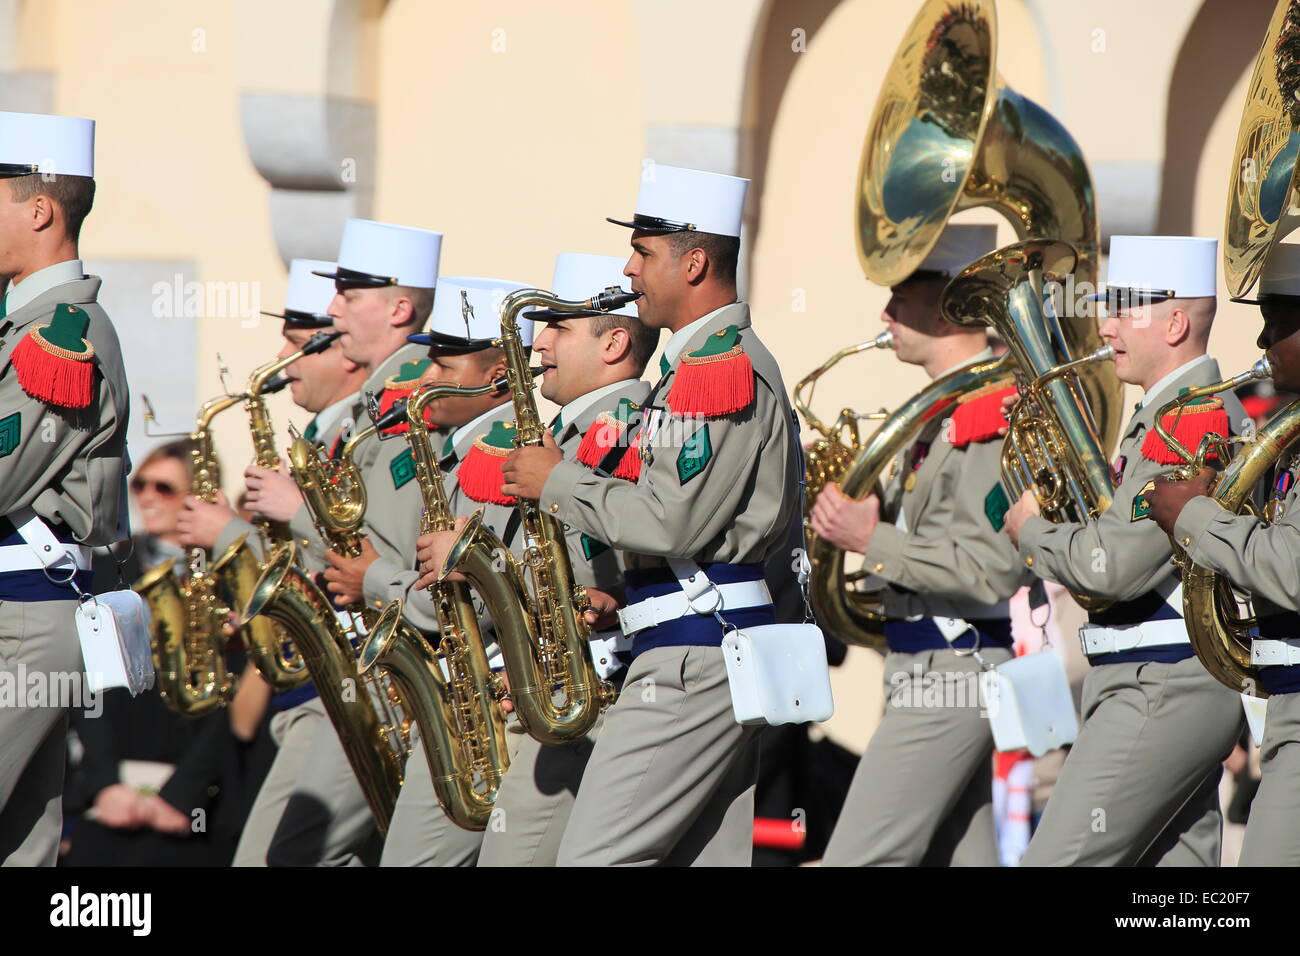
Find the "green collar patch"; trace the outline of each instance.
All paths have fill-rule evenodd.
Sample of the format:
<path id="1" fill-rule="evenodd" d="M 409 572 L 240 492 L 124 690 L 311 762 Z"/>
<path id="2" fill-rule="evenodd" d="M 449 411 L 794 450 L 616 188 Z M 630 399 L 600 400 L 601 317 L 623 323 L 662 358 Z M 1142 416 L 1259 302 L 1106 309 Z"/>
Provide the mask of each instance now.
<path id="1" fill-rule="evenodd" d="M 692 358 L 702 358 L 720 354 L 730 351 L 736 344 L 739 334 L 739 327 L 735 325 L 730 325 L 719 331 L 710 335 L 701 347 L 689 353 Z"/>
<path id="2" fill-rule="evenodd" d="M 392 477 L 395 490 L 399 489 L 415 477 L 416 470 L 411 449 L 408 447 L 390 461 L 390 473 Z"/>
<path id="3" fill-rule="evenodd" d="M 711 459 L 713 452 L 709 432 L 709 425 L 706 423 L 684 443 L 677 459 L 677 468 L 680 484 L 685 484 L 702 473 Z"/>
<path id="4" fill-rule="evenodd" d="M 998 481 L 984 498 L 984 511 L 995 531 L 1001 531 L 1005 522 L 1005 516 L 1009 508 L 1009 501 L 1002 484 Z"/>
<path id="5" fill-rule="evenodd" d="M 1146 494 L 1154 489 L 1155 483 L 1153 478 L 1145 484 L 1133 500 L 1130 521 L 1134 522 L 1149 518 L 1151 506 Z"/>
<path id="6" fill-rule="evenodd" d="M 19 412 L 15 412 L 0 420 L 0 458 L 5 457 L 15 451 L 20 442 L 21 424 L 21 416 Z"/>
<path id="7" fill-rule="evenodd" d="M 581 544 L 584 556 L 589 561 L 593 559 L 600 554 L 609 550 L 609 545 L 594 538 L 583 532 L 580 537 Z"/>

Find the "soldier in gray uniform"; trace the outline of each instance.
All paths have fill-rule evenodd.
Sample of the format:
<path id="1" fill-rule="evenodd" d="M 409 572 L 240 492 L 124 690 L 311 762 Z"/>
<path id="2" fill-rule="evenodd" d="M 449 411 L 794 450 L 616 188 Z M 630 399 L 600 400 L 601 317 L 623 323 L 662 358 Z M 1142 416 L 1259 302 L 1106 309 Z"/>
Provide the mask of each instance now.
<path id="1" fill-rule="evenodd" d="M 1025 563 L 1037 575 L 1112 603 L 1106 610 L 1092 612 L 1079 637 L 1091 665 L 1083 689 L 1083 722 L 1022 865 L 1219 865 L 1222 824 L 1217 792 L 1222 763 L 1242 730 L 1241 699 L 1210 676 L 1195 658 L 1182 617 L 1180 581 L 1167 536 L 1150 518 L 1149 493 L 1157 477 L 1179 461 L 1153 429 L 1156 412 L 1183 389 L 1220 381 L 1219 365 L 1205 353 L 1215 309 L 1217 240 L 1204 238 L 1114 236 L 1111 241 L 1106 317 L 1100 333 L 1115 348 L 1118 379 L 1141 386 L 1145 393 L 1122 436 L 1115 470 L 1117 486 L 1111 507 L 1092 522 L 1052 524 L 1038 516 L 1034 497 L 1028 492 L 1009 510 L 1005 527 Z M 1239 432 L 1249 419 L 1231 393 L 1189 407 L 1177 428 L 1192 449 L 1204 432 Z"/>
<path id="2" fill-rule="evenodd" d="M 329 308 L 343 354 L 368 373 L 361 391 L 379 396 L 407 363 L 421 359 L 423 350 L 406 342 L 407 336 L 423 327 L 432 308 L 442 237 L 438 232 L 351 218 L 345 225 L 336 269 L 321 271 L 336 283 L 336 294 Z M 250 468 L 249 491 L 256 490 L 259 510 L 274 520 L 286 520 L 308 559 L 329 565 L 323 574 L 331 597 L 340 607 L 362 598 L 376 608 L 385 605 L 384 595 L 368 589 L 367 572 L 381 560 L 398 561 L 413 553 L 421 504 L 405 442 L 370 439 L 360 445 L 354 459 L 368 492 L 363 555 L 352 560 L 327 550 L 289 477 Z M 331 723 L 317 717 L 300 775 L 279 821 L 266 856 L 269 865 L 360 865 L 377 862 L 380 844 L 373 817 Z M 363 407 L 357 405 L 344 423 L 345 438 L 370 423 Z M 308 704 L 303 710 L 320 711 L 320 704 Z"/>
<path id="3" fill-rule="evenodd" d="M 824 857 L 825 865 L 920 865 L 995 866 L 998 862 L 992 807 L 992 735 L 977 692 L 981 662 L 992 666 L 1011 658 L 1012 636 L 1007 601 L 1028 578 L 1007 538 L 999 532 L 1008 503 L 1000 483 L 999 413 L 1003 395 L 1015 393 L 1009 374 L 966 399 L 948 415 L 936 416 L 891 466 L 882 501 L 872 494 L 859 501 L 847 499 L 836 485 L 828 485 L 812 509 L 811 530 L 839 548 L 864 555 L 864 564 L 882 583 L 888 653 L 884 670 L 884 715 L 861 760 Z M 949 278 L 994 247 L 994 225 L 949 225 L 916 273 L 895 287 L 884 314 L 900 361 L 923 366 L 931 378 L 993 358 L 985 330 L 960 329 L 941 318 L 938 298 Z"/>
<path id="4" fill-rule="evenodd" d="M 260 701 L 274 713 L 269 730 L 278 747 L 277 758 L 259 790 L 240 837 L 233 866 L 266 866 L 266 850 L 306 759 L 315 729 L 327 719 L 312 684 L 274 695 L 252 665 L 247 666 L 240 682 L 260 684 Z M 289 380 L 293 403 L 315 414 L 304 435 L 328 449 L 336 448 L 362 401 L 360 389 L 368 375 L 360 366 L 345 357 L 337 341 L 324 352 L 302 358 L 281 373 Z M 331 330 L 334 319 L 326 313 L 335 293 L 333 281 L 313 274 L 313 270 L 333 269 L 336 263 L 296 258 L 290 264 L 289 282 L 283 314 L 263 313 L 283 320 L 284 345 L 279 354 L 282 359 L 300 350 L 319 332 Z M 189 495 L 177 525 L 183 545 L 204 547 L 214 554 L 221 554 L 242 535 L 256 553 L 261 554 L 261 539 L 253 523 L 243 520 L 224 502 L 206 502 Z M 262 479 L 267 472 L 253 464 L 247 473 L 251 483 L 247 507 L 261 512 Z M 325 563 L 302 547 L 299 560 L 314 577 L 324 571 Z M 294 496 L 290 508 L 295 512 L 300 505 L 300 496 Z"/>
<path id="5" fill-rule="evenodd" d="M 1300 866 L 1300 689 L 1300 578 L 1300 483 L 1296 481 L 1299 462 L 1294 451 L 1278 462 L 1266 522 L 1252 515 L 1233 515 L 1207 495 L 1212 473 L 1208 468 L 1190 482 L 1172 482 L 1160 477 L 1149 495 L 1152 519 L 1175 538 L 1196 564 L 1224 575 L 1235 585 L 1252 593 L 1260 634 L 1252 641 L 1251 660 L 1259 685 L 1241 688 L 1242 692 L 1268 692 L 1262 747 L 1262 782 L 1252 802 L 1239 866 Z M 1278 243 L 1271 253 L 1260 280 L 1258 300 L 1236 299 L 1259 304 L 1265 321 L 1258 343 L 1271 360 L 1277 390 L 1300 394 L 1300 247 Z"/>
<path id="6" fill-rule="evenodd" d="M 101 279 L 85 275 L 78 248 L 79 230 L 94 201 L 94 121 L 38 114 L 0 113 L 0 287 L 8 287 L 0 308 L 0 668 L 14 682 L 24 674 L 45 674 L 50 687 L 63 686 L 84 667 L 73 616 L 79 592 L 92 593 L 90 551 L 128 537 L 125 476 L 130 467 L 126 447 L 129 398 L 117 333 L 97 300 Z M 0 859 L 4 865 L 55 865 L 60 834 L 68 706 L 82 702 L 66 700 L 19 701 L 0 709 Z M 39 556 L 47 545 L 53 555 L 60 544 L 63 553 L 52 560 Z"/>
<path id="7" fill-rule="evenodd" d="M 754 332 L 747 305 L 737 300 L 735 273 L 747 180 L 658 164 L 643 176 L 634 219 L 619 223 L 632 229 L 632 253 L 625 267 L 645 325 L 672 331 L 636 442 L 641 465 L 637 483 L 595 473 L 578 462 L 565 461 L 554 442 L 513 451 L 505 468 L 507 493 L 535 498 L 547 513 L 624 553 L 628 607 L 620 612 L 622 631 L 634 641 L 622 694 L 606 715 L 559 849 L 559 865 L 750 864 L 759 726 L 736 723 L 721 645 L 724 630 L 715 614 L 694 612 L 691 598 L 737 628 L 771 623 L 775 618 L 763 565 L 784 543 L 798 512 L 801 460 L 793 417 L 777 362 Z"/>

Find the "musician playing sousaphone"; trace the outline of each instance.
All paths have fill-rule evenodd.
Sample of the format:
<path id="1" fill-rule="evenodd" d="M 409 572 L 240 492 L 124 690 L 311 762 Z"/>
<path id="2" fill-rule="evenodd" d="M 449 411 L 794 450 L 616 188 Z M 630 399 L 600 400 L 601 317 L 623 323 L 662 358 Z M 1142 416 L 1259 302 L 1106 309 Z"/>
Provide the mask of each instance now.
<path id="1" fill-rule="evenodd" d="M 1267 521 L 1256 516 L 1232 514 L 1207 494 L 1214 473 L 1207 467 L 1189 481 L 1175 482 L 1158 479 L 1149 496 L 1152 520 L 1179 542 L 1194 563 L 1226 576 L 1233 584 L 1252 593 L 1260 635 L 1252 641 L 1251 656 L 1261 686 L 1269 694 L 1262 750 L 1262 783 L 1252 803 L 1239 865 L 1292 867 L 1300 863 L 1300 731 L 1300 583 L 1300 505 L 1296 505 L 1298 456 L 1278 460 Z M 1266 263 L 1257 299 L 1233 299 L 1258 304 L 1265 323 L 1257 341 L 1272 364 L 1274 384 L 1279 391 L 1300 392 L 1300 245 L 1276 245 Z"/>
<path id="2" fill-rule="evenodd" d="M 1050 523 L 1039 516 L 1033 492 L 1026 492 L 1007 514 L 1005 530 L 1019 550 L 1023 563 L 1039 576 L 1113 604 L 1092 612 L 1079 637 L 1092 666 L 1084 682 L 1081 728 L 1021 865 L 1219 865 L 1221 821 L 1217 791 L 1222 762 L 1241 732 L 1243 716 L 1239 698 L 1209 675 L 1194 656 L 1183 619 L 1180 584 L 1167 536 L 1151 518 L 1148 496 L 1158 476 L 1181 462 L 1154 431 L 1155 412 L 1184 389 L 1219 382 L 1219 368 L 1206 351 L 1216 306 L 1217 240 L 1209 238 L 1116 236 L 1112 237 L 1102 336 L 1115 350 L 1119 380 L 1141 386 L 1145 392 L 1123 433 L 1115 466 L 1115 493 L 1111 508 L 1087 523 Z M 1249 419 L 1231 393 L 1190 404 L 1176 423 L 1170 415 L 1164 421 L 1190 449 L 1209 431 L 1222 435 L 1241 430 Z"/>
<path id="3" fill-rule="evenodd" d="M 811 530 L 840 549 L 860 553 L 883 587 L 886 616 L 885 713 L 860 763 L 824 858 L 827 865 L 998 865 L 992 810 L 992 732 L 981 712 L 975 683 L 983 662 L 993 666 L 1011 658 L 1012 639 L 1007 600 L 1028 578 L 1000 527 L 1008 504 L 999 481 L 1001 399 L 1015 390 L 1009 376 L 961 400 L 954 410 L 933 418 L 886 472 L 884 494 L 851 501 L 835 484 L 827 485 L 812 509 Z M 942 319 L 938 298 L 950 278 L 993 248 L 997 229 L 991 225 L 949 225 L 931 253 L 911 276 L 894 286 L 882 318 L 891 332 L 900 361 L 922 366 L 930 378 L 993 359 L 986 329 L 959 327 Z M 927 681 L 950 686 L 967 679 L 972 692 L 965 707 L 927 695 Z"/>

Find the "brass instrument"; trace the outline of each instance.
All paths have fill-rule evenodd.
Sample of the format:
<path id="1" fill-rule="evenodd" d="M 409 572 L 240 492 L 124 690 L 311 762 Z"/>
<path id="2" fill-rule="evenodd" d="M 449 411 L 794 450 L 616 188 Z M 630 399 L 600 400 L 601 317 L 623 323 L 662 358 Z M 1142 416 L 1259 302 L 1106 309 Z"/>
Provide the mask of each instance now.
<path id="1" fill-rule="evenodd" d="M 395 631 L 403 631 L 402 641 L 422 639 L 401 617 L 401 602 L 393 602 L 378 616 L 359 601 L 348 607 L 342 617 L 307 572 L 297 565 L 294 543 L 275 550 L 242 613 L 244 624 L 262 614 L 281 625 L 294 642 L 305 663 L 382 834 L 386 833 L 403 779 L 403 764 L 408 752 L 408 728 L 397 693 L 388 682 L 359 671 L 354 645 L 367 636 L 384 643 Z M 365 487 L 353 458 L 358 446 L 373 435 L 405 419 L 405 402 L 399 402 L 381 419 L 353 436 L 345 445 L 339 459 L 325 459 L 311 443 L 296 435 L 287 452 L 290 470 L 302 492 L 315 526 L 330 549 L 351 558 L 361 554 L 361 526 L 367 503 Z"/>
<path id="2" fill-rule="evenodd" d="M 804 507 L 806 520 L 816 498 L 827 484 L 839 482 L 862 449 L 858 422 L 864 420 L 882 420 L 888 416 L 884 411 L 860 415 L 850 408 L 843 408 L 833 425 L 826 425 L 811 411 L 810 404 L 817 381 L 843 359 L 870 349 L 893 349 L 892 333 L 885 331 L 873 339 L 840 350 L 796 385 L 793 393 L 795 406 L 807 424 L 822 435 L 806 452 Z"/>
<path id="3" fill-rule="evenodd" d="M 227 703 L 234 693 L 235 681 L 225 665 L 225 648 L 229 640 L 224 630 L 231 612 L 221 597 L 215 569 L 208 567 L 206 550 L 197 546 L 188 550 L 186 558 L 187 576 L 182 582 L 177 572 L 175 559 L 163 562 L 148 571 L 132 586 L 148 604 L 152 619 L 153 652 L 159 690 L 168 706 L 179 715 L 199 717 Z M 202 500 L 214 503 L 218 492 L 218 470 L 211 430 L 212 419 L 243 399 L 243 395 L 229 394 L 210 399 L 200 407 L 193 433 L 191 493 Z M 153 411 L 146 401 L 146 420 L 153 421 Z"/>
<path id="4" fill-rule="evenodd" d="M 1071 299 L 1095 288 L 1098 232 L 1092 186 L 1082 154 L 1072 137 L 1048 112 L 1008 88 L 995 69 L 996 14 L 989 0 L 927 0 L 909 27 L 883 83 L 864 144 L 856 193 L 857 245 L 861 265 L 869 280 L 887 286 L 904 281 L 919 268 L 956 212 L 990 205 L 1006 217 L 1020 236 L 1063 239 L 1076 253 L 1064 278 Z M 1094 320 L 1080 316 L 1063 327 L 1053 315 L 1026 329 L 1028 343 L 1009 342 L 1013 359 L 966 369 L 932 383 L 885 421 L 844 474 L 840 487 L 853 498 L 870 492 L 883 469 L 917 434 L 921 424 L 912 416 L 940 414 L 945 406 L 944 388 L 952 389 L 951 399 L 1006 378 L 1025 353 L 1044 359 L 1044 364 L 1024 367 L 1021 373 L 1032 382 L 1078 355 L 1095 355 L 1102 345 Z M 808 553 L 812 569 L 809 592 L 819 623 L 842 640 L 867 646 L 883 646 L 882 617 L 876 595 L 849 588 L 867 575 L 845 573 L 843 552 L 811 534 Z M 1077 394 L 1080 408 L 1062 407 L 1072 420 L 1069 435 L 1084 434 L 1088 406 L 1096 412 L 1097 449 L 1112 445 L 1121 425 L 1122 389 L 1110 365 L 1093 361 L 1076 385 L 1067 375 L 1043 381 L 1040 394 Z M 1093 450 L 1081 453 L 1092 481 L 1101 477 L 1092 466 Z M 1017 303 L 1029 295 L 1026 289 L 1012 293 Z"/>
<path id="5" fill-rule="evenodd" d="M 409 629 L 381 627 L 363 645 L 359 659 L 363 675 L 378 665 L 394 681 L 420 733 L 438 800 L 447 816 L 460 827 L 474 831 L 486 828 L 502 779 L 509 765 L 504 717 L 499 700 L 504 690 L 489 666 L 469 586 L 464 583 L 439 582 L 428 589 L 436 607 L 441 628 L 436 647 Z M 503 381 L 474 389 L 431 384 L 407 396 L 408 441 L 423 499 L 420 534 L 454 530 L 455 525 L 424 414 L 432 402 L 451 396 L 472 397 L 507 387 Z M 485 539 L 486 546 L 504 549 L 504 545 Z"/>
<path id="6" fill-rule="evenodd" d="M 515 713 L 525 731 L 542 743 L 554 745 L 586 736 L 613 695 L 612 687 L 596 675 L 590 655 L 590 629 L 581 615 L 588 604 L 585 589 L 575 583 L 561 523 L 532 500 L 520 498 L 517 505 L 526 547 L 521 560 L 503 548 L 494 552 L 478 512 L 459 533 L 442 568 L 442 577 L 454 570 L 463 574 L 487 604 L 505 661 Z M 533 377 L 519 332 L 518 316 L 525 308 L 538 307 L 559 311 L 610 311 L 640 296 L 612 287 L 585 301 L 564 300 L 540 289 L 520 289 L 507 296 L 500 307 L 501 347 L 506 355 L 509 384 L 516 414 L 516 446 L 542 446 L 544 433 L 533 394 Z M 531 579 L 534 607 L 530 605 L 525 569 Z"/>
<path id="7" fill-rule="evenodd" d="M 274 377 L 304 356 L 320 353 L 330 347 L 340 333 L 317 333 L 302 349 L 289 356 L 264 364 L 251 374 L 244 391 L 244 408 L 248 415 L 257 465 L 272 470 L 280 468 L 280 458 L 276 450 L 274 432 L 265 398 L 289 383 Z M 268 618 L 259 617 L 248 622 L 240 631 L 251 660 L 263 678 L 277 692 L 292 689 L 311 679 L 301 656 L 280 627 Z M 240 536 L 213 562 L 212 569 L 220 578 L 228 595 L 231 608 L 242 609 L 251 597 L 265 565 L 247 545 L 245 536 Z M 255 521 L 262 544 L 261 553 L 269 557 L 273 546 L 289 543 L 288 530 L 281 524 L 259 517 Z"/>
<path id="8" fill-rule="evenodd" d="M 1297 64 L 1300 53 L 1300 10 L 1289 0 L 1278 0 L 1251 75 L 1230 170 L 1223 247 L 1225 283 L 1231 296 L 1244 296 L 1256 282 L 1273 245 L 1300 225 L 1300 78 Z"/>
<path id="9" fill-rule="evenodd" d="M 1273 376 L 1270 364 L 1265 355 L 1248 370 L 1223 381 L 1187 390 L 1160 408 L 1155 417 L 1155 430 L 1167 446 L 1185 462 L 1169 473 L 1171 481 L 1189 480 L 1202 470 L 1211 451 L 1226 465 L 1213 480 L 1208 493 L 1231 514 L 1248 513 L 1265 520 L 1268 516 L 1260 512 L 1253 497 L 1253 490 L 1300 437 L 1300 401 L 1281 410 L 1250 440 L 1206 433 L 1195 451 L 1184 446 L 1164 424 L 1165 417 L 1179 411 L 1190 402 Z M 1251 660 L 1251 632 L 1258 622 L 1253 616 L 1241 613 L 1241 605 L 1230 581 L 1217 573 L 1192 562 L 1180 542 L 1170 535 L 1171 546 L 1181 575 L 1185 623 L 1193 649 L 1211 675 L 1236 692 L 1268 697 L 1259 686 Z M 1241 451 L 1229 461 L 1228 445 L 1243 444 Z"/>

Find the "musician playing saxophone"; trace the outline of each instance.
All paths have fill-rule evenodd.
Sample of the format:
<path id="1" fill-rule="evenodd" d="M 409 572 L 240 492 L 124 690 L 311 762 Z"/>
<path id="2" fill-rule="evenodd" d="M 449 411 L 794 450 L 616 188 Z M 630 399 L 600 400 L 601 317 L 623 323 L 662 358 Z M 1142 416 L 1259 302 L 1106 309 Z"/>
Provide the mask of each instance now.
<path id="1" fill-rule="evenodd" d="M 971 650 L 993 666 L 1010 658 L 1012 639 L 1007 600 L 1026 580 L 1012 548 L 999 531 L 1007 503 L 999 481 L 998 411 L 1002 396 L 1015 388 L 1010 376 L 929 423 L 887 472 L 883 500 L 874 495 L 853 502 L 829 484 L 812 507 L 811 530 L 842 549 L 864 554 L 866 566 L 884 586 L 885 634 L 889 649 L 885 664 L 885 712 L 856 772 L 823 861 L 828 865 L 998 865 L 992 806 L 992 734 L 981 712 L 975 683 L 980 667 Z M 895 287 L 882 317 L 894 334 L 899 360 L 923 366 L 930 378 L 993 358 L 985 329 L 960 328 L 943 320 L 937 304 L 947 280 L 994 246 L 995 226 L 951 224 L 916 273 Z M 964 707 L 926 695 L 926 686 L 956 687 L 964 681 L 970 690 Z"/>
<path id="2" fill-rule="evenodd" d="M 1008 512 L 1005 529 L 1026 564 L 1036 575 L 1112 603 L 1106 610 L 1093 611 L 1079 636 L 1091 667 L 1083 685 L 1082 725 L 1021 865 L 1219 865 L 1221 821 L 1217 791 L 1222 762 L 1240 733 L 1243 718 L 1240 700 L 1208 674 L 1195 657 L 1182 616 L 1180 581 L 1166 534 L 1150 518 L 1148 496 L 1158 475 L 1180 462 L 1153 430 L 1155 412 L 1182 389 L 1220 381 L 1219 365 L 1205 353 L 1215 311 L 1217 240 L 1207 238 L 1114 236 L 1111 243 L 1103 338 L 1114 347 L 1119 380 L 1142 387 L 1144 394 L 1122 436 L 1115 468 L 1116 491 L 1110 508 L 1090 522 L 1052 524 L 1039 517 L 1032 492 L 1027 492 Z M 1228 394 L 1189 406 L 1176 430 L 1193 449 L 1206 431 L 1239 431 L 1248 418 L 1234 395 Z"/>
<path id="3" fill-rule="evenodd" d="M 1149 495 L 1152 519 L 1179 542 L 1193 562 L 1226 576 L 1233 584 L 1252 593 L 1260 634 L 1252 643 L 1252 661 L 1258 665 L 1259 682 L 1269 695 L 1262 746 L 1262 781 L 1252 803 L 1239 865 L 1264 866 L 1300 866 L 1300 833 L 1295 825 L 1300 816 L 1300 615 L 1300 512 L 1297 455 L 1278 461 L 1269 510 L 1270 524 L 1252 515 L 1233 515 L 1206 494 L 1213 473 L 1207 468 L 1189 482 L 1158 481 Z M 1258 299 L 1245 301 L 1258 303 L 1265 323 L 1257 341 L 1272 363 L 1274 385 L 1280 391 L 1300 394 L 1300 246 L 1277 244 L 1264 267 Z"/>

